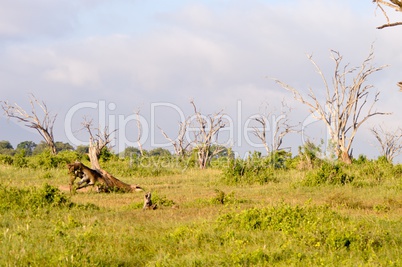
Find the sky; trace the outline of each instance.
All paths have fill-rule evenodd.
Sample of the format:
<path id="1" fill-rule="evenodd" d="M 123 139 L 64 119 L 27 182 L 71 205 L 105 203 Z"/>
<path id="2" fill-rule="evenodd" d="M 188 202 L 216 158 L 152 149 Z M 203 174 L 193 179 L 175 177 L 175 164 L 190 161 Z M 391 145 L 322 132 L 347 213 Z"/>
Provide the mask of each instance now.
<path id="1" fill-rule="evenodd" d="M 227 127 L 223 129 L 220 142 L 231 147 L 241 155 L 253 150 L 264 151 L 252 134 L 253 116 L 257 114 L 269 115 L 271 129 L 279 116 L 283 101 L 292 109 L 286 116 L 293 124 L 309 126 L 304 131 L 288 135 L 282 145 L 297 154 L 297 148 L 307 139 L 319 144 L 327 135 L 325 127 L 311 118 L 308 108 L 293 99 L 292 94 L 278 86 L 271 78 L 277 78 L 304 92 L 312 87 L 320 97 L 324 88 L 322 81 L 307 56 L 311 54 L 330 82 L 334 69 L 334 63 L 331 58 L 331 50 L 339 51 L 345 64 L 358 68 L 374 46 L 374 66 L 390 65 L 384 69 L 370 76 L 367 83 L 374 86 L 373 93 L 380 92 L 379 99 L 375 106 L 378 111 L 392 112 L 392 115 L 371 117 L 359 130 L 353 145 L 353 155 L 365 154 L 372 158 L 379 156 L 378 144 L 369 129 L 377 125 L 393 131 L 401 126 L 402 113 L 399 102 L 402 96 L 395 84 L 402 79 L 402 26 L 377 30 L 376 27 L 385 23 L 385 18 L 370 0 L 361 1 L 339 0 L 328 1 L 316 0 L 233 0 L 187 1 L 135 0 L 35 0 L 4 0 L 0 6 L 0 101 L 10 101 L 30 110 L 29 99 L 31 94 L 44 101 L 51 112 L 57 115 L 54 131 L 55 140 L 78 145 L 88 141 L 88 134 L 81 130 L 84 118 L 93 119 L 94 125 L 115 130 L 113 143 L 115 151 L 120 152 L 127 146 L 137 146 L 138 132 L 134 115 L 137 111 L 144 131 L 140 139 L 145 148 L 163 147 L 171 149 L 158 128 L 162 128 L 173 139 L 178 135 L 178 122 L 194 113 L 190 101 L 194 100 L 200 113 L 207 115 L 222 111 L 227 118 Z M 8 140 L 15 146 L 20 142 L 28 140 L 42 141 L 38 133 L 2 116 L 0 120 L 0 140 Z M 389 10 L 391 19 L 402 20 L 402 15 Z"/>

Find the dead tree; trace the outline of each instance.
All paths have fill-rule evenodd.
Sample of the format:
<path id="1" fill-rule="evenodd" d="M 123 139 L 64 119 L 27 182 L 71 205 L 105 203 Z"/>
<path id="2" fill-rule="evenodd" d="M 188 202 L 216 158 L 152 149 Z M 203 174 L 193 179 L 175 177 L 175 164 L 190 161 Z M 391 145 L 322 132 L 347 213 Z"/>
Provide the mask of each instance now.
<path id="1" fill-rule="evenodd" d="M 331 140 L 336 146 L 336 153 L 339 160 L 346 163 L 351 163 L 351 147 L 356 134 L 361 125 L 365 123 L 370 118 L 376 115 L 386 115 L 390 114 L 374 110 L 374 105 L 378 100 L 379 92 L 375 92 L 373 97 L 369 98 L 372 94 L 371 90 L 374 86 L 365 84 L 370 75 L 385 68 L 387 66 L 374 67 L 372 64 L 374 57 L 373 47 L 369 54 L 360 67 L 352 68 L 347 64 L 342 67 L 341 64 L 343 59 L 339 52 L 331 51 L 331 57 L 335 64 L 335 70 L 332 79 L 332 87 L 328 82 L 321 69 L 312 58 L 312 56 L 307 56 L 322 79 L 324 86 L 325 97 L 324 101 L 318 99 L 317 94 L 310 88 L 306 98 L 301 91 L 279 80 L 274 79 L 281 87 L 293 93 L 294 98 L 298 101 L 308 106 L 310 112 L 319 120 L 323 121 L 327 127 Z M 349 75 L 357 73 L 353 78 L 349 79 Z"/>
<path id="2" fill-rule="evenodd" d="M 174 140 L 167 135 L 160 127 L 158 127 L 160 130 L 162 134 L 172 145 L 177 156 L 182 158 L 186 156 L 191 143 L 190 141 L 186 139 L 186 135 L 189 124 L 190 123 L 189 118 L 186 118 L 184 122 L 179 122 L 179 130 L 177 138 Z"/>
<path id="3" fill-rule="evenodd" d="M 136 123 L 138 131 L 138 135 L 137 140 L 138 148 L 140 151 L 141 156 L 144 156 L 144 152 L 142 146 L 141 140 L 142 136 L 142 126 L 140 121 L 139 112 L 140 114 L 140 109 L 139 109 L 135 112 L 136 116 Z"/>
<path id="4" fill-rule="evenodd" d="M 89 150 L 88 154 L 91 164 L 91 168 L 97 170 L 101 170 L 100 163 L 99 165 L 99 160 L 102 149 L 106 148 L 107 146 L 111 141 L 110 137 L 113 132 L 109 132 L 107 127 L 105 127 L 103 131 L 98 128 L 94 130 L 98 133 L 94 134 L 93 135 L 92 124 L 92 120 L 88 120 L 84 117 L 84 121 L 82 124 L 84 129 L 86 129 L 89 134 Z"/>
<path id="5" fill-rule="evenodd" d="M 380 125 L 378 128 L 374 127 L 370 129 L 373 134 L 379 143 L 380 145 L 380 151 L 382 156 L 385 156 L 388 161 L 392 163 L 394 158 L 401 154 L 402 154 L 402 128 L 398 128 L 397 130 L 393 131 L 384 130 Z"/>
<path id="6" fill-rule="evenodd" d="M 391 8 L 398 12 L 402 12 L 402 0 L 391 0 L 387 1 L 383 0 L 373 0 L 373 1 L 381 11 L 385 17 L 387 21 L 387 23 L 377 27 L 377 29 L 382 29 L 388 27 L 392 27 L 402 25 L 402 22 L 391 22 L 388 15 L 387 14 L 386 9 L 385 11 L 384 6 Z"/>
<path id="7" fill-rule="evenodd" d="M 222 146 L 214 146 L 216 149 L 212 149 L 213 145 L 215 144 L 218 137 L 219 130 L 225 127 L 225 123 L 223 121 L 223 115 L 222 111 L 211 115 L 204 116 L 198 111 L 194 101 L 191 101 L 194 111 L 194 122 L 193 126 L 194 132 L 194 138 L 193 145 L 196 152 L 197 150 L 199 168 L 203 169 L 207 168 L 209 164 L 211 159 L 216 155 L 222 151 Z"/>
<path id="8" fill-rule="evenodd" d="M 8 118 L 13 118 L 20 122 L 25 123 L 25 126 L 37 130 L 43 138 L 53 154 L 57 154 L 53 133 L 53 128 L 57 115 L 58 114 L 52 115 L 49 111 L 45 102 L 44 101 L 40 101 L 31 93 L 30 101 L 31 109 L 30 113 L 25 110 L 17 104 L 11 105 L 6 101 L 1 101 L 1 106 L 5 113 Z M 37 111 L 37 105 L 43 113 L 43 117 L 39 118 Z"/>
<path id="9" fill-rule="evenodd" d="M 296 125 L 291 125 L 288 117 L 291 111 L 291 108 L 287 106 L 285 102 L 282 102 L 281 110 L 279 116 L 275 116 L 274 111 L 272 111 L 267 114 L 259 114 L 259 116 L 253 119 L 261 125 L 261 127 L 253 127 L 253 133 L 262 143 L 268 155 L 275 152 L 279 150 L 282 144 L 284 137 L 288 134 L 296 131 Z M 271 138 L 270 143 L 267 139 L 267 130 L 271 131 Z M 271 125 L 269 122 L 269 118 L 271 118 Z"/>

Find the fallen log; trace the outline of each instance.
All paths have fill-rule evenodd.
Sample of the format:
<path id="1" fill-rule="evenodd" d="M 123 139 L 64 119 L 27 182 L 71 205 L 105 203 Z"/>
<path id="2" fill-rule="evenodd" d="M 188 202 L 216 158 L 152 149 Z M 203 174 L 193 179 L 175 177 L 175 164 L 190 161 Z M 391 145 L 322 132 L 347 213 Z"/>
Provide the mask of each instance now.
<path id="1" fill-rule="evenodd" d="M 145 191 L 140 186 L 136 185 L 131 185 L 124 182 L 118 179 L 106 171 L 102 169 L 99 170 L 99 171 L 106 182 L 108 186 L 112 191 L 126 192 Z"/>
<path id="2" fill-rule="evenodd" d="M 78 186 L 77 190 L 89 186 L 97 187 L 97 192 L 126 192 L 145 191 L 140 186 L 136 185 L 131 185 L 121 181 L 106 171 L 102 169 L 96 170 L 90 168 L 86 166 L 80 162 L 75 162 L 67 165 L 70 175 L 70 193 L 76 178 L 82 179 L 78 182 L 79 188 Z"/>

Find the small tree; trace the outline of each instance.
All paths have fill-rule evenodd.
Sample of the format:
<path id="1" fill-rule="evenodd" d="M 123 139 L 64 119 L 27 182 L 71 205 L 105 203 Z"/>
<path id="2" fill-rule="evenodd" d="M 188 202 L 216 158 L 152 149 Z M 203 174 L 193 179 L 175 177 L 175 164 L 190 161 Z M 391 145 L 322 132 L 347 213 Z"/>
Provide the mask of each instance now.
<path id="1" fill-rule="evenodd" d="M 53 128 L 57 115 L 52 115 L 49 111 L 45 102 L 43 101 L 39 101 L 32 93 L 31 95 L 30 101 L 31 107 L 31 111 L 30 113 L 25 110 L 17 104 L 11 105 L 6 101 L 0 102 L 3 110 L 8 118 L 14 118 L 19 122 L 23 122 L 28 127 L 37 130 L 43 138 L 53 154 L 57 154 L 57 151 L 53 135 Z M 42 118 L 39 117 L 36 108 L 38 107 L 42 110 L 43 114 Z"/>
<path id="2" fill-rule="evenodd" d="M 194 116 L 193 129 L 195 129 L 194 135 L 193 148 L 197 153 L 199 167 L 203 169 L 207 168 L 209 164 L 211 159 L 216 155 L 222 151 L 222 146 L 213 146 L 216 142 L 218 136 L 219 130 L 225 127 L 225 123 L 223 121 L 223 115 L 222 111 L 211 115 L 204 116 L 198 111 L 194 101 L 191 101 L 194 111 L 195 115 Z"/>
<path id="3" fill-rule="evenodd" d="M 174 140 L 167 135 L 160 127 L 158 127 L 161 131 L 162 135 L 171 143 L 174 149 L 175 154 L 181 158 L 185 157 L 188 153 L 188 148 L 190 147 L 191 143 L 190 141 L 186 139 L 187 128 L 189 127 L 189 122 L 190 124 L 189 118 L 186 118 L 184 122 L 179 122 L 179 132 L 177 138 Z"/>
<path id="4" fill-rule="evenodd" d="M 13 155 L 15 153 L 14 149 L 12 145 L 9 141 L 3 140 L 4 141 L 0 141 L 0 154 L 9 155 Z"/>
<path id="5" fill-rule="evenodd" d="M 274 111 L 272 111 L 267 114 L 258 114 L 260 115 L 253 119 L 258 122 L 262 127 L 253 127 L 253 133 L 262 143 L 268 155 L 272 153 L 273 154 L 279 150 L 283 142 L 284 137 L 288 134 L 295 131 L 296 126 L 290 124 L 289 115 L 291 111 L 291 108 L 287 106 L 285 102 L 282 101 L 282 104 L 280 112 L 278 116 L 275 116 Z M 269 142 L 267 139 L 267 130 L 270 130 L 271 134 L 271 139 Z M 269 118 L 272 118 L 271 124 L 269 124 Z"/>
<path id="6" fill-rule="evenodd" d="M 384 130 L 380 125 L 378 128 L 374 127 L 371 128 L 371 131 L 379 143 L 380 144 L 380 148 L 381 156 L 385 156 L 388 161 L 392 162 L 395 157 L 401 154 L 402 154 L 402 128 L 398 128 L 398 129 L 394 131 Z"/>
<path id="7" fill-rule="evenodd" d="M 328 82 L 326 77 L 311 56 L 308 57 L 323 81 L 325 96 L 325 100 L 320 100 L 314 90 L 310 88 L 307 97 L 303 95 L 300 91 L 276 79 L 274 80 L 285 89 L 293 93 L 295 99 L 309 107 L 309 111 L 319 120 L 323 121 L 326 125 L 332 141 L 336 146 L 335 148 L 338 159 L 346 163 L 351 163 L 351 147 L 357 132 L 361 125 L 365 123 L 369 118 L 378 115 L 385 115 L 390 113 L 379 112 L 374 110 L 374 106 L 378 99 L 379 92 L 374 93 L 374 95 L 370 100 L 372 85 L 365 85 L 369 76 L 374 73 L 381 70 L 387 66 L 374 67 L 372 64 L 374 57 L 373 47 L 369 54 L 360 67 L 350 68 L 348 64 L 341 66 L 343 57 L 336 51 L 331 51 L 332 59 L 335 63 L 335 70 L 332 79 L 332 87 Z M 356 73 L 354 77 L 349 79 L 349 75 Z"/>
<path id="8" fill-rule="evenodd" d="M 19 143 L 16 148 L 17 151 L 25 150 L 26 155 L 28 156 L 32 155 L 33 152 L 37 145 L 35 142 L 31 141 L 24 141 L 20 143 Z"/>

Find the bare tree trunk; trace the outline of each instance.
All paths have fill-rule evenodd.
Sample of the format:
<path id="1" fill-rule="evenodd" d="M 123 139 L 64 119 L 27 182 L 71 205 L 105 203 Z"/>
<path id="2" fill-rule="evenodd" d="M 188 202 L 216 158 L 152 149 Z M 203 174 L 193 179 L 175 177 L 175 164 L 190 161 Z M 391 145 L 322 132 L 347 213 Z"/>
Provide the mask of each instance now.
<path id="1" fill-rule="evenodd" d="M 99 160 L 102 149 L 106 147 L 111 142 L 110 137 L 110 136 L 113 132 L 109 133 L 107 126 L 102 132 L 98 127 L 97 131 L 97 135 L 93 135 L 91 127 L 92 127 L 92 120 L 88 121 L 85 118 L 83 124 L 84 128 L 88 131 L 89 135 L 89 151 L 88 155 L 90 159 L 91 164 L 91 168 L 97 170 L 101 170 Z"/>
<path id="2" fill-rule="evenodd" d="M 347 164 L 351 164 L 352 163 L 352 159 L 348 152 L 346 151 L 340 151 L 340 157 L 341 161 Z"/>
<path id="3" fill-rule="evenodd" d="M 144 153 L 143 148 L 141 143 L 142 131 L 142 127 L 139 116 L 140 111 L 139 109 L 135 112 L 137 121 L 136 122 L 138 131 L 138 135 L 137 142 L 139 151 L 140 149 L 141 156 L 144 156 Z"/>
<path id="4" fill-rule="evenodd" d="M 95 145 L 91 143 L 89 147 L 88 155 L 90 160 L 91 166 L 92 169 L 99 170 L 101 169 L 99 161 L 100 156 L 100 152 L 99 148 Z"/>

